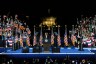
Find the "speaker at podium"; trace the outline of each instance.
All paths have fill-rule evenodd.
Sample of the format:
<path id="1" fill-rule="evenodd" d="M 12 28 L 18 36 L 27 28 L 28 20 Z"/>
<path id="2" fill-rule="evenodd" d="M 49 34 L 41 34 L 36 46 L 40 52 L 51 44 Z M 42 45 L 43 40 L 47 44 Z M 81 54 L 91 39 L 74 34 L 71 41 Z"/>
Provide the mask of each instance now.
<path id="1" fill-rule="evenodd" d="M 50 50 L 51 44 L 49 43 L 44 43 L 43 46 L 45 54 L 46 52 L 50 52 Z"/>
<path id="2" fill-rule="evenodd" d="M 44 53 L 46 53 L 50 52 L 50 47 L 51 45 L 50 40 L 50 36 L 46 31 L 43 39 L 43 43 Z"/>

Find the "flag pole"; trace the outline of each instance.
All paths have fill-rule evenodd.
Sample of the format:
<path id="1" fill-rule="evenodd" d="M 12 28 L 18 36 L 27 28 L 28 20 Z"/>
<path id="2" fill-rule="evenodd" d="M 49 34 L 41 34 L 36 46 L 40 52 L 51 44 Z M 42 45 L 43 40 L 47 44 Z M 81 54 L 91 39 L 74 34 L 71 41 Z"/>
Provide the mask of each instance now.
<path id="1" fill-rule="evenodd" d="M 34 42 L 36 42 L 35 39 L 35 24 L 34 27 L 34 34 L 33 43 L 33 47 L 36 43 Z"/>
<path id="2" fill-rule="evenodd" d="M 65 46 L 68 46 L 67 35 L 67 25 L 65 25 L 65 31 L 64 40 Z"/>
<path id="3" fill-rule="evenodd" d="M 74 32 L 74 25 L 72 25 L 72 32 L 71 37 L 73 46 L 75 46 L 75 40 L 74 37 L 75 39 Z"/>
<path id="4" fill-rule="evenodd" d="M 40 45 L 42 46 L 43 45 L 42 40 L 43 39 L 42 32 L 42 22 L 40 26 L 41 27 L 40 34 Z"/>
<path id="5" fill-rule="evenodd" d="M 58 39 L 58 45 L 60 46 L 61 45 L 60 38 L 60 33 L 59 29 L 60 25 L 58 25 L 58 36 L 57 41 Z"/>
<path id="6" fill-rule="evenodd" d="M 53 31 L 53 27 L 52 25 L 51 36 L 51 45 L 55 44 L 54 43 L 54 35 Z"/>
<path id="7" fill-rule="evenodd" d="M 42 34 L 42 23 L 41 26 L 41 36 L 43 39 Z M 41 40 L 41 47 L 43 45 Z"/>

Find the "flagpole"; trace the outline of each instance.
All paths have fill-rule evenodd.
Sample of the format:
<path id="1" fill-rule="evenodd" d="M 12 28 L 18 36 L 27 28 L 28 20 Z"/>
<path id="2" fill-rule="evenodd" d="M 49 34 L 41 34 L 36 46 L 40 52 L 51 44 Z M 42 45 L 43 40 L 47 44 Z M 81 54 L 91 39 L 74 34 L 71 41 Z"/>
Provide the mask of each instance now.
<path id="1" fill-rule="evenodd" d="M 58 25 L 58 45 L 60 46 L 61 45 L 60 38 L 60 33 L 59 29 L 60 25 Z"/>
<path id="2" fill-rule="evenodd" d="M 59 24 L 58 27 L 58 35 L 57 40 L 59 37 Z M 58 40 L 58 44 L 59 46 L 59 42 Z"/>
<path id="3" fill-rule="evenodd" d="M 41 26 L 41 36 L 43 39 L 42 34 L 42 23 Z M 41 47 L 43 45 L 42 41 L 41 43 Z"/>
<path id="4" fill-rule="evenodd" d="M 33 43 L 33 47 L 36 43 L 35 42 L 35 24 L 34 27 L 34 36 Z"/>
<path id="5" fill-rule="evenodd" d="M 72 34 L 74 34 L 74 25 L 72 25 Z"/>
<path id="6" fill-rule="evenodd" d="M 64 40 L 65 46 L 68 46 L 68 42 L 67 39 L 68 41 L 67 36 L 67 25 L 65 25 L 65 31 Z"/>
<path id="7" fill-rule="evenodd" d="M 73 46 L 75 46 L 75 41 L 74 37 L 75 39 L 74 32 L 74 25 L 72 25 L 72 36 L 71 34 L 72 42 Z"/>
<path id="8" fill-rule="evenodd" d="M 54 35 L 53 31 L 53 27 L 52 25 L 51 36 L 51 45 L 55 44 L 54 43 Z"/>
<path id="9" fill-rule="evenodd" d="M 40 45 L 42 46 L 43 45 L 42 40 L 43 39 L 42 32 L 42 24 L 39 26 L 41 27 L 40 34 Z"/>
<path id="10" fill-rule="evenodd" d="M 53 26 L 52 28 L 52 37 L 53 35 Z M 53 46 L 53 42 L 51 42 L 52 44 Z M 52 38 L 51 37 L 51 39 L 52 39 Z"/>

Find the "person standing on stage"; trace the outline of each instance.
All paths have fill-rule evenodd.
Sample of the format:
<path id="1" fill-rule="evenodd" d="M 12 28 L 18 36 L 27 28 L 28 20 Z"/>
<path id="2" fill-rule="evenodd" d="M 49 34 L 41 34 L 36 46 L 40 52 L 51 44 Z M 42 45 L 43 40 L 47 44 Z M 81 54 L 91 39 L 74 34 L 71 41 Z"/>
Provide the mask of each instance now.
<path id="1" fill-rule="evenodd" d="M 26 46 L 26 42 L 27 36 L 26 32 L 23 31 L 23 46 L 25 47 Z"/>
<path id="2" fill-rule="evenodd" d="M 12 38 L 11 33 L 8 33 L 7 41 L 8 40 L 7 42 L 9 47 L 12 47 L 13 42 Z"/>
<path id="3" fill-rule="evenodd" d="M 2 28 L 0 24 L 0 46 L 2 46 Z"/>

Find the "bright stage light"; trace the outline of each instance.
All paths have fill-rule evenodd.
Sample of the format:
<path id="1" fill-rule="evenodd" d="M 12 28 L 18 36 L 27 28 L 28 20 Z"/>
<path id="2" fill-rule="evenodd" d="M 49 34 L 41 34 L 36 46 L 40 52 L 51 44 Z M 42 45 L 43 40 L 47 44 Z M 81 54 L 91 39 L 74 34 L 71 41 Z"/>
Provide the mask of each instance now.
<path id="1" fill-rule="evenodd" d="M 52 17 L 49 17 L 44 19 L 42 24 L 47 26 L 50 31 L 50 27 L 57 24 L 55 22 L 56 18 Z"/>

